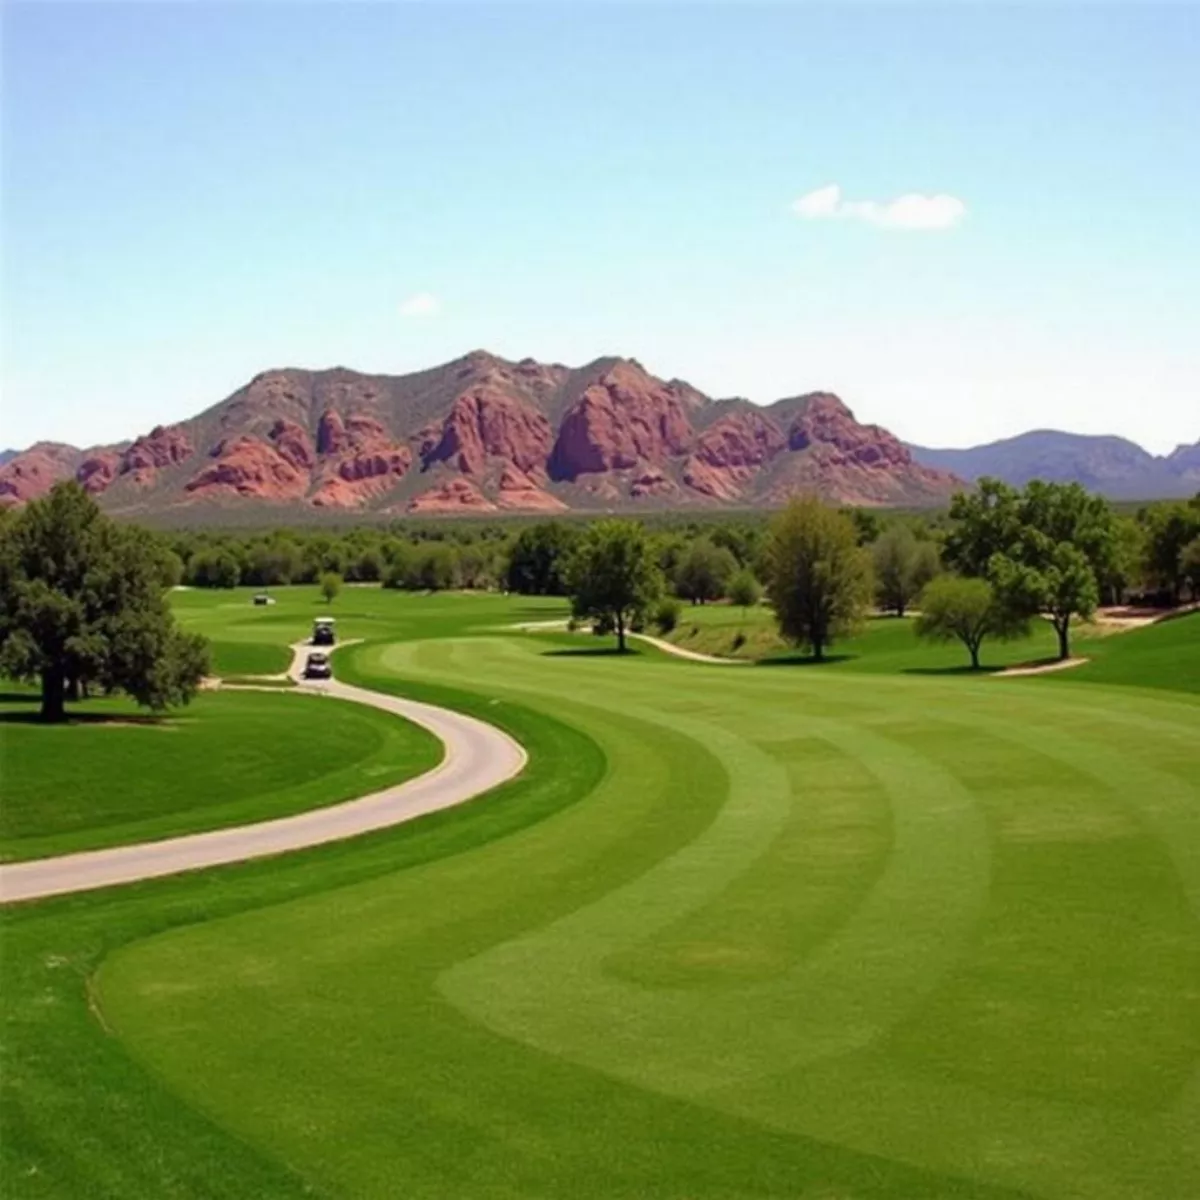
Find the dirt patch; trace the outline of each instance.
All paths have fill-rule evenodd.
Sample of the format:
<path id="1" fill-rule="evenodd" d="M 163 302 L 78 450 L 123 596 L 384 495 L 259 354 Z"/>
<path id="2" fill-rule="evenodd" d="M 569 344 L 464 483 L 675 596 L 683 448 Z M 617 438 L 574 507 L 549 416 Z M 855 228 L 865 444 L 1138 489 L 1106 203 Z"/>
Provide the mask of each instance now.
<path id="1" fill-rule="evenodd" d="M 1184 616 L 1200 610 L 1200 601 L 1167 609 L 1142 606 L 1114 606 L 1098 609 L 1093 622 L 1104 632 L 1120 631 L 1139 628 Z"/>

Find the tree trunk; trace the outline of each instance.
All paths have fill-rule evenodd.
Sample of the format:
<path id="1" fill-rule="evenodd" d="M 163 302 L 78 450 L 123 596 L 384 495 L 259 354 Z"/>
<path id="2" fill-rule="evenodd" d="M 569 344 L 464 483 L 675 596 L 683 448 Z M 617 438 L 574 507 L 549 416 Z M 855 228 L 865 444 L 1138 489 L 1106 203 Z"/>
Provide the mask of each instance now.
<path id="1" fill-rule="evenodd" d="M 626 643 L 624 617 L 622 612 L 618 612 L 616 618 L 616 623 L 618 639 L 618 649 L 620 653 L 625 653 L 626 649 Z"/>
<path id="2" fill-rule="evenodd" d="M 972 670 L 980 670 L 979 651 L 979 643 L 968 643 L 968 648 L 970 653 Z"/>
<path id="3" fill-rule="evenodd" d="M 904 616 L 906 607 L 905 603 L 902 599 L 896 606 L 896 614 L 897 618 L 902 619 Z"/>
<path id="4" fill-rule="evenodd" d="M 1058 636 L 1059 650 L 1059 660 L 1066 660 L 1069 656 L 1069 625 L 1070 619 L 1069 615 L 1065 618 L 1060 620 L 1056 618 L 1054 625 Z"/>
<path id="5" fill-rule="evenodd" d="M 75 702 L 79 701 L 81 693 L 80 686 L 80 679 L 73 675 L 67 678 L 65 698 L 69 701 Z"/>
<path id="6" fill-rule="evenodd" d="M 824 657 L 824 648 L 822 640 L 818 638 L 813 638 L 813 657 L 815 661 L 823 661 Z"/>
<path id="7" fill-rule="evenodd" d="M 60 722 L 65 719 L 64 702 L 65 693 L 64 678 L 60 670 L 51 668 L 42 673 L 42 696 L 41 719 L 46 722 Z"/>

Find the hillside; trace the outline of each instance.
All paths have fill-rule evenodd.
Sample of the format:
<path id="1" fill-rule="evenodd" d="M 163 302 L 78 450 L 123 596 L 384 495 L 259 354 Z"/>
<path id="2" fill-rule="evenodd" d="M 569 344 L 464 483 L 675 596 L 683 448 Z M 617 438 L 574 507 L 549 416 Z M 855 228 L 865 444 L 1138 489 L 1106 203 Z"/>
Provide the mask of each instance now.
<path id="1" fill-rule="evenodd" d="M 481 351 L 432 369 L 403 376 L 368 375 L 342 368 L 320 371 L 286 369 L 263 372 L 223 401 L 187 421 L 155 428 L 131 442 L 85 449 L 40 442 L 0 468 L 0 502 L 20 503 L 45 493 L 57 479 L 75 477 L 111 511 L 131 515 L 268 505 L 289 509 L 371 511 L 385 514 L 592 510 L 778 504 L 795 491 L 812 490 L 835 502 L 859 505 L 934 505 L 944 501 L 962 482 L 944 471 L 919 465 L 895 437 L 877 426 L 860 424 L 837 396 L 820 392 L 787 398 L 763 408 L 742 400 L 715 401 L 680 380 L 662 381 L 631 359 L 604 358 L 578 369 L 526 359 L 514 363 Z"/>
<path id="2" fill-rule="evenodd" d="M 981 446 L 964 449 L 935 449 L 917 446 L 908 447 L 917 461 L 929 467 L 952 472 L 969 480 L 991 475 L 1018 486 L 1036 478 L 1053 481 L 1074 482 L 1115 499 L 1156 499 L 1190 495 L 1200 489 L 1200 444 L 1180 447 L 1170 455 L 1157 458 L 1127 439 L 1108 436 L 1088 436 L 1041 429 Z"/>

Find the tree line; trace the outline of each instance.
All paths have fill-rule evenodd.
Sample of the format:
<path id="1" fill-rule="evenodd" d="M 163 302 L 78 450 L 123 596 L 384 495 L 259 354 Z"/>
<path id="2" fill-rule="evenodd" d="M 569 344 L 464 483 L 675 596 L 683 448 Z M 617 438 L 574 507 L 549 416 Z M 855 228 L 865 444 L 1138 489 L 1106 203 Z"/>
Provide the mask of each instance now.
<path id="1" fill-rule="evenodd" d="M 198 587 L 272 586 L 317 582 L 331 573 L 348 582 L 373 582 L 407 590 L 500 589 L 530 594 L 566 594 L 565 565 L 595 520 L 575 515 L 547 521 L 428 522 L 387 528 L 363 526 L 341 531 L 284 529 L 255 533 L 209 530 L 152 535 L 176 581 Z M 1194 593 L 1200 562 L 1200 501 L 1155 503 L 1130 514 L 1118 513 L 1099 497 L 1090 497 L 1096 512 L 1104 512 L 1104 553 L 1091 556 L 1100 602 L 1115 603 L 1131 597 L 1165 605 Z M 857 509 L 836 510 L 851 524 L 857 544 L 870 549 L 878 605 L 902 615 L 943 562 L 962 573 L 982 574 L 979 561 L 960 565 L 953 558 L 956 530 L 970 511 L 960 506 L 975 495 L 1004 508 L 1006 523 L 1041 520 L 1031 512 L 1012 515 L 1011 497 L 1028 493 L 986 479 L 943 513 L 889 514 Z M 686 602 L 702 604 L 726 598 L 735 581 L 744 584 L 746 574 L 766 582 L 771 513 L 732 516 L 660 514 L 638 519 L 668 591 Z M 1065 485 L 1036 484 L 1047 494 L 1056 497 Z M 992 538 L 1008 537 L 1012 528 L 993 529 Z"/>
<path id="2" fill-rule="evenodd" d="M 1118 517 L 1106 501 L 1075 484 L 1032 482 L 1023 490 L 986 478 L 974 491 L 955 496 L 944 526 L 898 521 L 873 530 L 859 515 L 836 510 L 811 497 L 794 499 L 739 556 L 711 535 L 688 542 L 652 535 L 635 520 L 606 519 L 579 533 L 549 522 L 523 531 L 510 552 L 509 580 L 519 591 L 570 596 L 576 619 L 590 619 L 599 632 L 614 632 L 623 651 L 627 634 L 651 623 L 667 633 L 678 620 L 681 598 L 697 605 L 723 598 L 744 607 L 757 602 L 760 587 L 770 602 L 781 637 L 820 660 L 831 643 L 857 629 L 873 603 L 902 617 L 914 602 L 920 605 L 916 634 L 932 640 L 961 640 L 977 669 L 983 639 L 1023 637 L 1035 619 L 1046 619 L 1055 631 L 1060 659 L 1069 658 L 1072 624 L 1091 616 L 1104 598 L 1115 602 L 1149 586 L 1157 599 L 1178 600 L 1186 587 L 1194 600 L 1200 595 L 1200 495 L 1188 503 L 1152 506 L 1133 518 Z"/>
<path id="3" fill-rule="evenodd" d="M 956 496 L 947 513 L 929 517 L 834 509 L 809 496 L 770 516 L 646 521 L 619 518 L 406 529 L 357 528 L 339 533 L 285 530 L 251 535 L 214 531 L 164 535 L 113 522 L 76 483 L 62 484 L 20 511 L 0 509 L 0 675 L 41 683 L 43 716 L 61 720 L 66 700 L 93 691 L 122 691 L 153 709 L 187 701 L 208 669 L 205 644 L 175 627 L 165 592 L 180 582 L 199 587 L 270 586 L 315 581 L 330 601 L 345 580 L 419 591 L 471 588 L 570 597 L 575 619 L 616 635 L 622 650 L 630 630 L 672 630 L 684 605 L 726 600 L 747 609 L 766 595 L 783 638 L 821 658 L 834 640 L 852 632 L 872 604 L 902 616 L 916 603 L 918 635 L 961 640 L 977 667 L 983 639 L 1017 636 L 1037 617 L 1054 625 L 1060 657 L 1069 656 L 1071 628 L 1100 604 L 1129 598 L 1167 603 L 1200 596 L 1200 496 L 1119 516 L 1107 502 L 1076 485 L 1033 482 L 1022 490 L 986 478 L 973 491 Z"/>

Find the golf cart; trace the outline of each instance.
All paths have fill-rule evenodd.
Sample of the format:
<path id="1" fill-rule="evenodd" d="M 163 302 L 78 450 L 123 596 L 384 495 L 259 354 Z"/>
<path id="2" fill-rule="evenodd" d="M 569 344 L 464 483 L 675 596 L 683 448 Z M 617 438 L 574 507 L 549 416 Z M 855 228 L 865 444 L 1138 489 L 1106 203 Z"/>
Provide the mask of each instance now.
<path id="1" fill-rule="evenodd" d="M 256 606 L 262 606 L 271 605 L 275 603 L 274 599 L 266 592 L 259 592 L 254 595 L 252 603 Z"/>
<path id="2" fill-rule="evenodd" d="M 329 679 L 332 675 L 331 666 L 328 655 L 322 652 L 312 652 L 307 657 L 304 669 L 304 678 Z"/>
<path id="3" fill-rule="evenodd" d="M 335 619 L 330 617 L 317 617 L 314 621 L 311 641 L 313 645 L 332 645 L 336 644 Z"/>

